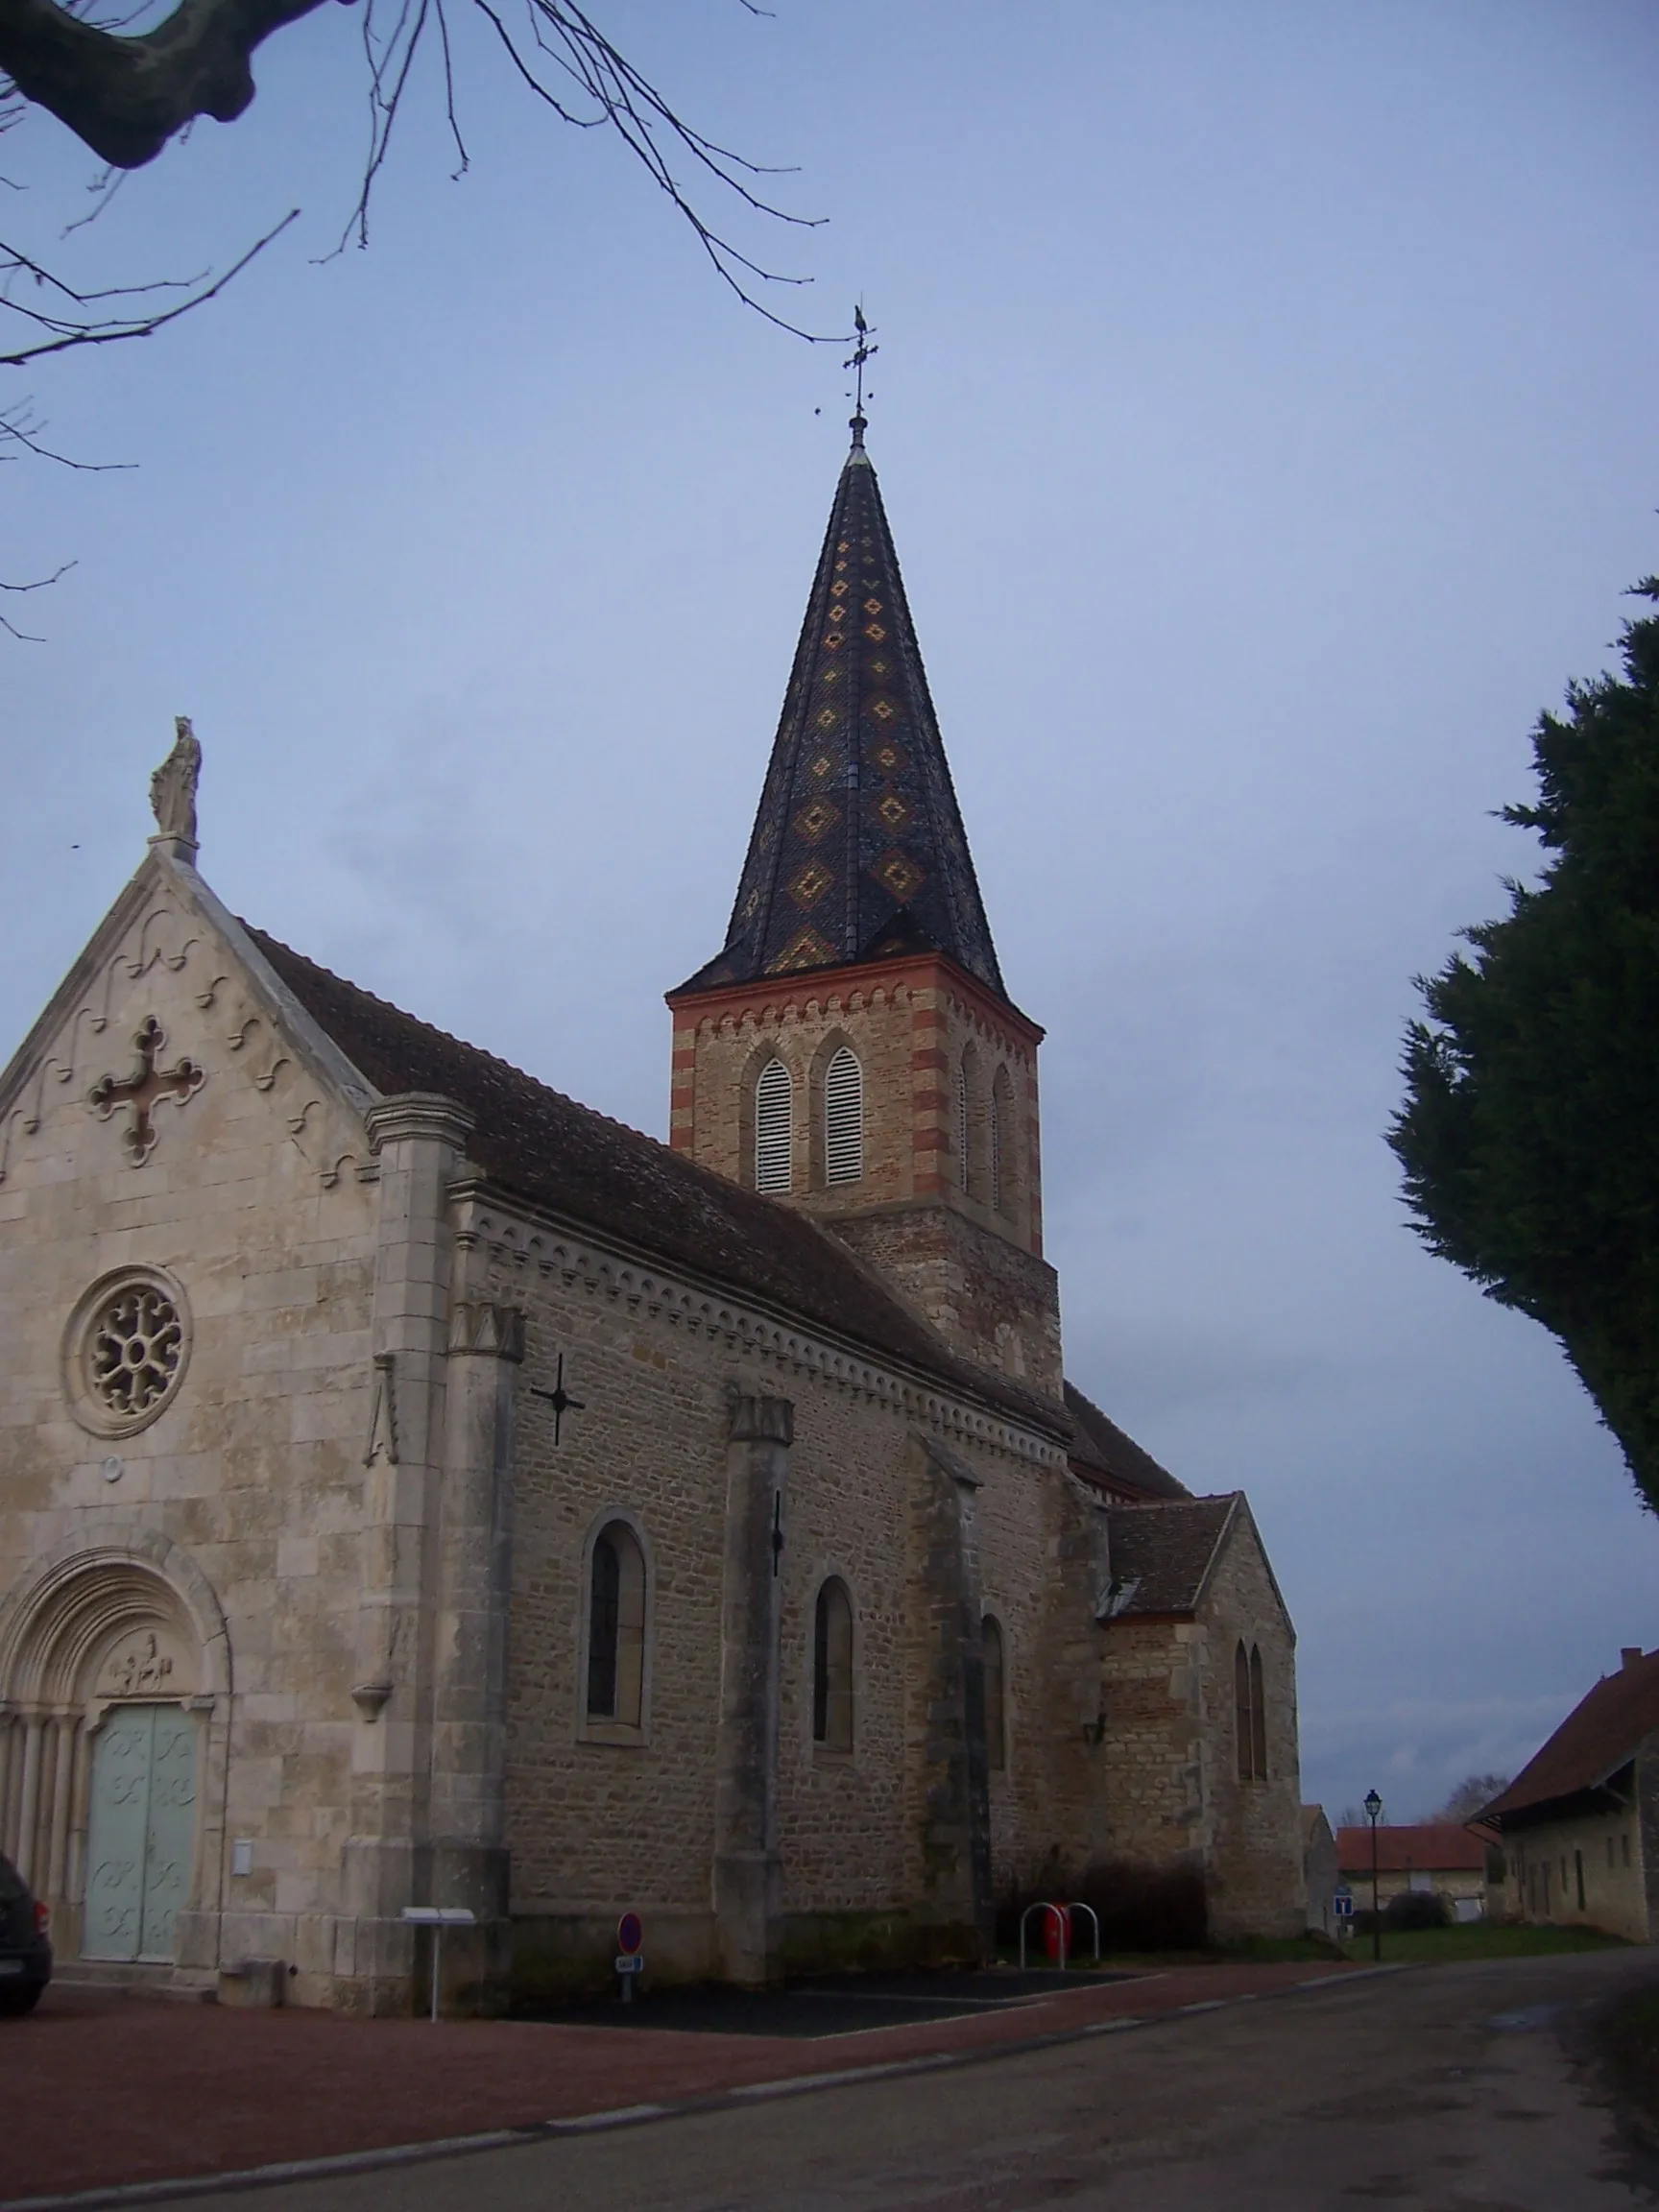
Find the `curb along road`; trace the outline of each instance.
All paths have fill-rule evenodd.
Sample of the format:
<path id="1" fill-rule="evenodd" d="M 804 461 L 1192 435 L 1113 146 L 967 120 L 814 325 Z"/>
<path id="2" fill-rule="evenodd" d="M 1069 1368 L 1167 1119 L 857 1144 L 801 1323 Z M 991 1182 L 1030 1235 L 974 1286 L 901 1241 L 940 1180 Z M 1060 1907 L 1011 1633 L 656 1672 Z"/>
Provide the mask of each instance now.
<path id="1" fill-rule="evenodd" d="M 757 2103 L 976 2065 L 1080 2043 L 1101 2036 L 1148 2029 L 1265 1999 L 1345 1991 L 1361 1983 L 1414 1970 L 1409 1965 L 1382 1965 L 1198 2001 L 1165 2010 L 1114 2017 L 1028 2035 L 840 2069 L 830 2068 L 664 2102 L 637 2104 L 564 2118 L 445 2138 L 261 2165 L 245 2169 L 0 2200 L 0 2212 L 93 2212 L 98 2208 L 160 2203 L 436 2161 L 753 2105 Z"/>

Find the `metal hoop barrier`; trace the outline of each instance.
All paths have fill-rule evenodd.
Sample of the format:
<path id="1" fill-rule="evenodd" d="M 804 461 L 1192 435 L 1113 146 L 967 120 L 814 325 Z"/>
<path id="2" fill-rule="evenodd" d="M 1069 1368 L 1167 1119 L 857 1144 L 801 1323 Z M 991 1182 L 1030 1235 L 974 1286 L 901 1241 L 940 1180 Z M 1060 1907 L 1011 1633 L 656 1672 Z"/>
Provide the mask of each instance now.
<path id="1" fill-rule="evenodd" d="M 1094 1934 L 1094 1961 L 1097 1966 L 1101 1960 L 1100 1927 L 1098 1916 L 1094 1908 L 1082 1901 L 1073 1901 L 1067 1910 L 1069 1914 L 1082 1911 L 1087 1913 L 1092 1923 Z"/>
<path id="2" fill-rule="evenodd" d="M 1028 1906 L 1022 1914 L 1020 1925 L 1020 1967 L 1022 1972 L 1026 1966 L 1026 1927 L 1031 1914 L 1040 1911 L 1051 1913 L 1055 1916 L 1058 1937 L 1058 1951 L 1060 1970 L 1065 1971 L 1067 1962 L 1069 1924 L 1065 1911 L 1059 1905 L 1046 1901 L 1039 1901 Z"/>

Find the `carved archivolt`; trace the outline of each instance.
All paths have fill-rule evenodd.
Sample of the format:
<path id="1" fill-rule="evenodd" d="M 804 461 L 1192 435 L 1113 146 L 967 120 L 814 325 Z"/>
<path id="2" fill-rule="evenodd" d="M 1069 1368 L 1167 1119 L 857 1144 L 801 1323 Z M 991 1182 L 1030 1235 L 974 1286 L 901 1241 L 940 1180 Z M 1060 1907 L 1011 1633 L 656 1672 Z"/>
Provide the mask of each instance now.
<path id="1" fill-rule="evenodd" d="M 186 1700 L 228 1690 L 228 1650 L 222 1614 L 204 1576 L 167 1540 L 147 1531 L 137 1544 L 73 1547 L 37 1564 L 0 1602 L 0 1698 L 20 1709 L 75 1710 L 111 1699 Z"/>
<path id="2" fill-rule="evenodd" d="M 182 1550 L 156 1531 L 128 1524 L 89 1546 L 71 1538 L 38 1561 L 0 1599 L 0 1844 L 40 1894 L 60 1906 L 79 1900 L 85 1880 L 85 1817 L 95 1732 L 127 1705 L 172 1704 L 202 1716 L 208 1774 L 201 1801 L 206 1817 L 196 1857 L 199 1867 L 216 1863 L 215 1818 L 206 1808 L 222 1803 L 230 1680 L 229 1648 L 223 1615 L 204 1576 Z"/>

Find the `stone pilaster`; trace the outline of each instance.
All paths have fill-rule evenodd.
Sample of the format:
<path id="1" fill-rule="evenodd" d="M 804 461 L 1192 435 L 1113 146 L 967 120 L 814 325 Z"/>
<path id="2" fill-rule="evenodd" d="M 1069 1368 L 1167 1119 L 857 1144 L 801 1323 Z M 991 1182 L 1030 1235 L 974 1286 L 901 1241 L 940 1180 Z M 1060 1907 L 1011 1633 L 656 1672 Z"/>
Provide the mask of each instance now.
<path id="1" fill-rule="evenodd" d="M 924 1917 L 932 1927 L 929 1948 L 939 1960 L 990 1958 L 995 1936 L 980 1588 L 973 1507 L 980 1480 L 966 1461 L 933 1438 L 922 1438 L 915 1451 L 918 1602 L 914 1618 L 922 1642 L 919 1688 Z"/>
<path id="2" fill-rule="evenodd" d="M 358 1617 L 351 1834 L 345 1847 L 345 1897 L 335 1957 L 346 2003 L 370 2011 L 402 2010 L 409 2003 L 414 1946 L 400 1911 L 416 1899 L 416 1854 L 426 1825 L 430 1741 L 432 1532 L 442 1494 L 451 1237 L 446 1195 L 472 1122 L 461 1107 L 440 1096 L 411 1094 L 384 1099 L 365 1116 L 370 1144 L 380 1160 L 380 1219 L 373 1295 L 373 1397 L 366 1446 L 364 1567 Z"/>
<path id="3" fill-rule="evenodd" d="M 793 1412 L 791 1402 L 733 1390 L 727 1463 L 727 1501 L 722 1593 L 721 1684 L 716 1753 L 715 1847 L 711 1888 L 723 1974 L 732 1982 L 753 1986 L 776 1982 L 781 1975 L 782 1877 L 778 1817 L 781 1579 L 779 1574 Z"/>
<path id="4" fill-rule="evenodd" d="M 1057 1565 L 1044 1635 L 1043 1669 L 1053 1701 L 1050 1828 L 1066 1862 L 1081 1868 L 1108 1855 L 1112 1840 L 1111 1761 L 1104 1748 L 1110 1721 L 1105 1668 L 1105 1623 L 1113 1600 L 1108 1509 L 1104 1501 L 1073 1477 L 1065 1476 L 1056 1484 L 1058 1524 Z"/>
<path id="5" fill-rule="evenodd" d="M 480 1924 L 477 1936 L 452 1933 L 444 1949 L 448 2002 L 456 2009 L 496 2011 L 506 2004 L 511 1965 L 509 1857 L 506 1840 L 507 1634 L 511 1597 L 512 1447 L 516 1375 L 525 1354 L 523 1311 L 488 1301 L 458 1297 L 451 1306 L 435 1628 L 430 1809 L 432 1904 L 470 1908 Z"/>

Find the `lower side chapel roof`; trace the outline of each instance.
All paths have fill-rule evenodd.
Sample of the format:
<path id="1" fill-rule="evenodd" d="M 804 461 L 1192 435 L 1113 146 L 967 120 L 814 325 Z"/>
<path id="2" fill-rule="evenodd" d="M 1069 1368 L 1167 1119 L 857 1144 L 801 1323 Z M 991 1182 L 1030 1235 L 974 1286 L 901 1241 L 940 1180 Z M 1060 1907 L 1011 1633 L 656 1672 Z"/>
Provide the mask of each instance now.
<path id="1" fill-rule="evenodd" d="M 559 1216 L 611 1234 L 637 1249 L 786 1310 L 885 1358 L 934 1375 L 955 1393 L 992 1404 L 1024 1425 L 1058 1437 L 1068 1429 L 1061 1409 L 994 1373 L 960 1359 L 844 1245 L 796 1209 L 743 1189 L 661 1143 L 562 1094 L 501 1059 L 420 1021 L 244 923 L 248 938 L 281 982 L 372 1086 L 386 1095 L 418 1091 L 450 1098 L 474 1118 L 466 1151 L 493 1183 Z"/>
<path id="2" fill-rule="evenodd" d="M 1110 1508 L 1108 1515 L 1108 1539 L 1113 1581 L 1123 1591 L 1123 1602 L 1113 1611 L 1116 1619 L 1190 1614 L 1196 1609 L 1209 1575 L 1244 1494 L 1238 1492 Z"/>

